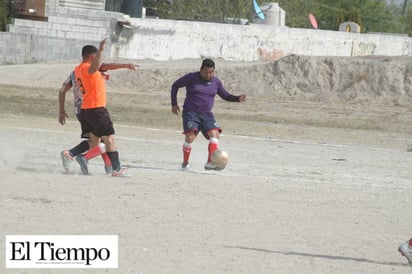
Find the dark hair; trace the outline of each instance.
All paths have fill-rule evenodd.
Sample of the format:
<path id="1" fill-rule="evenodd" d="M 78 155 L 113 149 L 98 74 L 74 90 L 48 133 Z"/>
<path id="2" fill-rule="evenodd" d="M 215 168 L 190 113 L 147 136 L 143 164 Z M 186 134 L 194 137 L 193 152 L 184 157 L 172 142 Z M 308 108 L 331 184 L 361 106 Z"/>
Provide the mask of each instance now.
<path id="1" fill-rule="evenodd" d="M 204 59 L 201 66 L 201 69 L 205 67 L 210 68 L 215 68 L 215 64 L 213 60 L 211 59 Z"/>
<path id="2" fill-rule="evenodd" d="M 95 54 L 98 50 L 95 46 L 91 45 L 87 45 L 82 48 L 82 57 L 85 58 L 89 57 L 90 55 Z"/>

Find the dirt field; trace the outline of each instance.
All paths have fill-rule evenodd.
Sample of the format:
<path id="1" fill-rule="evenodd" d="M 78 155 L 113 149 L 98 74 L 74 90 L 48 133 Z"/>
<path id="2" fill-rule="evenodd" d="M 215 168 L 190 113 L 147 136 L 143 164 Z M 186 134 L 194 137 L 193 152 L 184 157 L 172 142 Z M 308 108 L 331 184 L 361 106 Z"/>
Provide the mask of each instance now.
<path id="1" fill-rule="evenodd" d="M 203 166 L 206 159 L 207 142 L 199 137 L 194 144 L 190 172 L 179 171 L 183 138 L 181 134 L 181 118 L 171 114 L 169 94 L 170 80 L 186 71 L 196 70 L 200 63 L 196 60 L 177 64 L 167 72 L 160 64 L 143 63 L 138 75 L 114 73 L 108 83 L 109 109 L 114 121 L 121 162 L 130 167 L 131 178 L 114 178 L 105 175 L 101 159 L 93 159 L 90 163 L 91 176 L 82 176 L 76 162 L 72 163 L 73 174 L 63 174 L 59 152 L 79 143 L 79 125 L 72 114 L 65 127 L 57 123 L 57 90 L 74 64 L 46 64 L 0 67 L 0 206 L 2 245 L 5 235 L 15 234 L 78 235 L 119 234 L 119 268 L 114 270 L 80 270 L 79 273 L 411 273 L 411 268 L 397 251 L 399 244 L 411 237 L 412 217 L 409 200 L 412 195 L 412 153 L 407 151 L 412 141 L 412 110 L 408 105 L 364 104 L 279 99 L 275 96 L 250 95 L 245 104 L 228 103 L 216 98 L 215 115 L 224 132 L 219 145 L 230 153 L 230 163 L 222 172 L 204 171 Z M 243 64 L 224 64 L 232 72 L 249 73 Z M 73 273 L 73 270 L 31 270 L 30 273 Z M 142 82 L 138 88 L 133 81 L 118 82 L 135 76 Z M 28 273 L 20 270 L 5 270 L 3 262 L 1 273 Z M 66 106 L 70 115 L 72 99 L 69 95 Z M 0 262 L 5 258 L 4 249 L 0 247 Z M 151 89 L 157 81 L 164 85 Z M 237 84 L 223 79 L 227 85 Z"/>

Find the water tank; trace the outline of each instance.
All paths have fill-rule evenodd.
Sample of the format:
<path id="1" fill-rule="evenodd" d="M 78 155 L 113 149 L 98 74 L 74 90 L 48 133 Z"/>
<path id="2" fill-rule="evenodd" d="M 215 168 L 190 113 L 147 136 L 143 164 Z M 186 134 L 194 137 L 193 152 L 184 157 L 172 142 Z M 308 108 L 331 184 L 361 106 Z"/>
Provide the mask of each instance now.
<path id="1" fill-rule="evenodd" d="M 285 12 L 284 10 L 280 8 L 278 3 L 270 2 L 264 2 L 260 7 L 262 11 L 265 15 L 265 18 L 263 22 L 265 25 L 280 26 L 285 26 Z"/>

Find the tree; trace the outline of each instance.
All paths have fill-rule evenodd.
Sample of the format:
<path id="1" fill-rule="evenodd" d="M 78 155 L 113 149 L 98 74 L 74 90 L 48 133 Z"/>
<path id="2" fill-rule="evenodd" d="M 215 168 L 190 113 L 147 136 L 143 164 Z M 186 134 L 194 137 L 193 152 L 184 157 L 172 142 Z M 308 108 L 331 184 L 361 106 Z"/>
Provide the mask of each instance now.
<path id="1" fill-rule="evenodd" d="M 8 23 L 8 16 L 9 12 L 7 3 L 5 1 L 1 1 L 0 4 L 0 31 L 5 31 L 7 23 Z"/>
<path id="2" fill-rule="evenodd" d="M 319 29 L 337 30 L 339 26 L 342 22 L 349 21 L 355 22 L 361 26 L 362 31 L 371 32 L 404 32 L 404 21 L 399 9 L 394 5 L 386 4 L 386 1 L 376 0 L 342 0 L 338 1 L 334 0 L 278 0 L 279 4 L 286 12 L 286 24 L 291 27 L 296 27 L 305 28 L 310 27 L 308 20 L 309 13 L 313 13 L 318 20 Z"/>
<path id="3" fill-rule="evenodd" d="M 412 8 L 408 8 L 405 17 L 405 32 L 410 36 L 412 36 Z"/>
<path id="4" fill-rule="evenodd" d="M 360 25 L 362 32 L 380 32 L 401 33 L 405 33 L 405 18 L 402 14 L 402 7 L 394 4 L 387 4 L 387 1 L 380 0 L 277 0 L 280 7 L 286 11 L 286 25 L 290 27 L 299 28 L 312 28 L 308 18 L 310 13 L 314 14 L 317 19 L 319 28 L 327 30 L 338 30 L 340 24 L 347 21 L 351 21 Z M 223 20 L 228 17 L 241 18 L 245 18 L 252 22 L 254 12 L 252 0 L 172 0 L 144 0 L 144 6 L 152 6 L 156 11 L 156 17 L 171 19 L 175 18 L 218 22 Z M 261 5 L 266 0 L 257 0 L 257 3 Z"/>
<path id="5" fill-rule="evenodd" d="M 15 11 L 11 3 L 11 1 L 5 0 L 1 0 L 0 3 L 0 31 L 5 31 L 6 29 L 7 24 L 9 24 L 11 23 L 11 19 L 14 17 L 15 13 Z"/>
<path id="6" fill-rule="evenodd" d="M 162 18 L 171 19 L 175 18 L 182 19 L 188 19 L 206 21 L 222 21 L 227 17 L 252 19 L 253 13 L 253 2 L 250 0 L 195 0 L 197 1 L 189 0 L 160 1 L 152 0 L 144 0 L 144 6 L 156 11 L 156 15 Z"/>

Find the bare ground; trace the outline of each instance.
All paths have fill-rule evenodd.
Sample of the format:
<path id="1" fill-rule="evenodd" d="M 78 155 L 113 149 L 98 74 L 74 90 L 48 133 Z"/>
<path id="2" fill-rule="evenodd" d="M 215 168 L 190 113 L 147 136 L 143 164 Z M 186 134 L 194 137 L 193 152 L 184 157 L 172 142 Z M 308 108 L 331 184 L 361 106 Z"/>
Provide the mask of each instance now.
<path id="1" fill-rule="evenodd" d="M 230 153 L 230 164 L 223 172 L 207 172 L 202 169 L 206 156 L 207 142 L 200 138 L 195 142 L 190 172 L 179 172 L 182 140 L 180 117 L 170 114 L 168 80 L 194 64 L 189 61 L 168 72 L 149 67 L 156 66 L 149 63 L 139 77 L 146 77 L 140 87 L 116 87 L 116 79 L 125 79 L 114 72 L 109 89 L 109 109 L 114 120 L 121 161 L 130 167 L 131 178 L 112 178 L 105 175 L 100 158 L 90 161 L 91 176 L 80 175 L 76 163 L 71 164 L 75 174 L 63 174 L 58 152 L 79 142 L 79 125 L 72 115 L 64 128 L 57 121 L 57 90 L 69 71 L 69 65 L 44 66 L 24 65 L 25 76 L 17 76 L 17 66 L 7 66 L 8 79 L 0 67 L 1 82 L 0 89 L 0 179 L 2 187 L 0 194 L 1 234 L 119 234 L 119 270 L 88 270 L 87 273 L 374 273 L 410 273 L 410 267 L 396 251 L 399 244 L 409 238 L 412 219 L 408 204 L 412 193 L 411 154 L 406 150 L 411 141 L 411 108 L 406 104 L 325 102 L 291 99 L 251 94 L 245 104 L 226 103 L 216 99 L 215 114 L 224 131 L 220 145 Z M 167 81 L 164 88 L 150 89 L 146 82 Z M 49 73 L 38 80 L 33 80 L 39 67 Z M 71 273 L 71 271 L 32 271 L 30 273 Z M 229 69 L 239 72 L 248 69 L 228 64 Z M 0 258 L 5 258 L 4 250 L 0 248 Z M 6 273 L 23 273 L 9 269 Z M 71 102 L 68 96 L 68 110 Z"/>

